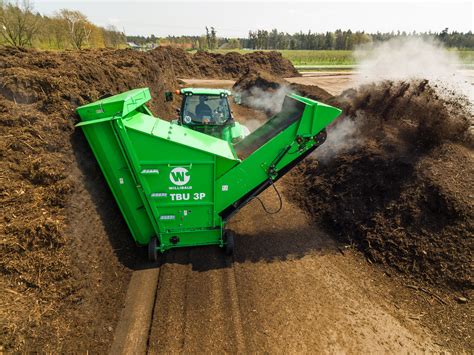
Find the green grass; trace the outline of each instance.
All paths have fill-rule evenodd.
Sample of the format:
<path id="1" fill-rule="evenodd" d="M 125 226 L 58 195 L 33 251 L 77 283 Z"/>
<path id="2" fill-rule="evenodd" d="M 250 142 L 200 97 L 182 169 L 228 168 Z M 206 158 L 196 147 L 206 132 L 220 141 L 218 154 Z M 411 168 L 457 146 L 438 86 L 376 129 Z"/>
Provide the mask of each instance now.
<path id="1" fill-rule="evenodd" d="M 299 66 L 303 65 L 308 66 L 323 66 L 328 65 L 335 66 L 355 65 L 356 61 L 353 55 L 353 51 L 345 50 L 279 50 L 285 58 L 289 59 L 295 66 Z M 474 63 L 474 50 L 462 50 L 450 49 L 450 51 L 456 52 L 463 63 L 473 65 Z M 233 51 L 243 54 L 250 52 L 254 50 L 215 50 L 212 52 L 225 54 L 225 53 Z"/>
<path id="2" fill-rule="evenodd" d="M 295 65 L 351 65 L 355 64 L 355 60 L 353 56 L 353 52 L 348 50 L 319 50 L 315 51 L 307 50 L 281 50 L 283 56 L 291 61 Z"/>
<path id="3" fill-rule="evenodd" d="M 474 65 L 474 50 L 452 50 L 455 51 L 463 63 L 466 64 Z"/>

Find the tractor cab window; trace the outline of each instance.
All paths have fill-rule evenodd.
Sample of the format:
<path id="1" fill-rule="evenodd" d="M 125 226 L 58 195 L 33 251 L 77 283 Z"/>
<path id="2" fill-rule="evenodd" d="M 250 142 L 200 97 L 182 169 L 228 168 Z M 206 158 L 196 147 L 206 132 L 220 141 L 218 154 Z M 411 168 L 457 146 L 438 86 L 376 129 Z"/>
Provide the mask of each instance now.
<path id="1" fill-rule="evenodd" d="M 227 97 L 199 95 L 193 95 L 189 96 L 185 96 L 185 100 L 183 110 L 183 118 L 184 124 L 208 124 L 221 125 L 227 122 L 230 118 L 230 111 L 227 99 Z"/>

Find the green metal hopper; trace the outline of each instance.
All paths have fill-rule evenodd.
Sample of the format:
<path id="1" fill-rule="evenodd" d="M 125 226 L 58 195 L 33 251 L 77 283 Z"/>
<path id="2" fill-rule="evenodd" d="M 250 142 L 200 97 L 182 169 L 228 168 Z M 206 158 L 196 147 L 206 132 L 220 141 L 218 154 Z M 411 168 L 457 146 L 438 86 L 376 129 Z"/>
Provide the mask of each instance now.
<path id="1" fill-rule="evenodd" d="M 151 98 L 148 88 L 133 90 L 77 108 L 81 121 L 78 125 L 82 128 L 137 244 L 148 245 L 150 259 L 156 259 L 157 250 L 163 252 L 171 248 L 204 245 L 219 245 L 231 253 L 233 246 L 233 235 L 224 228 L 227 220 L 244 205 L 283 175 L 293 166 L 325 141 L 325 128 L 341 113 L 339 109 L 293 94 L 286 96 L 282 111 L 273 117 L 237 145 L 233 145 L 224 140 L 154 117 L 145 105 Z"/>

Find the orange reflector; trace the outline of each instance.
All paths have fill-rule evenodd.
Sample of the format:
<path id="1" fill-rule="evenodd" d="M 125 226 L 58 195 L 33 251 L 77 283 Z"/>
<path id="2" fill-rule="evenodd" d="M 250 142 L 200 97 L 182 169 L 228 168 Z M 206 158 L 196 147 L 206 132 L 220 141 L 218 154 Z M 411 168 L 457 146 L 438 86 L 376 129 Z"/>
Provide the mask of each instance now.
<path id="1" fill-rule="evenodd" d="M 181 93 L 181 91 L 179 89 L 174 92 L 178 95 L 182 94 Z"/>

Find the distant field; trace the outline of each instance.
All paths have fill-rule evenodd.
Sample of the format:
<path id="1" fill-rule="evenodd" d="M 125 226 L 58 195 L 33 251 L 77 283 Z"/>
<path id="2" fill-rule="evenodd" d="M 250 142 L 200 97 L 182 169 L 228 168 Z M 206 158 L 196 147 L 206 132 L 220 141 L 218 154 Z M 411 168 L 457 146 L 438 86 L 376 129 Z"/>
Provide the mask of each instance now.
<path id="1" fill-rule="evenodd" d="M 355 59 L 353 56 L 353 52 L 348 50 L 320 50 L 316 51 L 306 50 L 282 50 L 282 55 L 287 58 L 295 65 L 350 65 L 355 64 Z"/>
<path id="2" fill-rule="evenodd" d="M 284 57 L 289 59 L 295 66 L 344 66 L 357 64 L 353 55 L 353 51 L 345 50 L 280 50 L 280 51 Z M 463 63 L 471 65 L 474 65 L 474 50 L 450 50 L 457 53 Z M 224 54 L 228 52 L 235 51 L 242 54 L 251 52 L 253 50 L 216 50 L 212 52 Z"/>
<path id="3" fill-rule="evenodd" d="M 456 51 L 463 63 L 467 64 L 474 65 L 474 51 L 472 50 L 466 50 L 464 51 Z"/>

